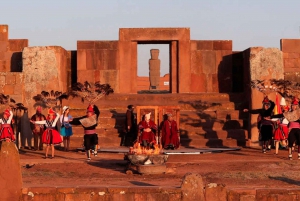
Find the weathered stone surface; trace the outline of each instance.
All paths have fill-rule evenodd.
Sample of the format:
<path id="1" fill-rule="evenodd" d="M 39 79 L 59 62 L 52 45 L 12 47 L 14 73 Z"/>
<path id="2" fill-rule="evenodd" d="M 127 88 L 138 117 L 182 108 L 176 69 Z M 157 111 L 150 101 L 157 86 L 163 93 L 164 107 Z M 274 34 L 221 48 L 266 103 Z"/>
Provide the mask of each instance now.
<path id="1" fill-rule="evenodd" d="M 156 165 L 150 164 L 152 165 L 138 165 L 137 167 L 137 171 L 141 174 L 161 174 L 166 172 L 166 165 Z"/>
<path id="2" fill-rule="evenodd" d="M 227 201 L 227 193 L 225 185 L 222 184 L 210 183 L 206 185 L 205 190 L 205 196 L 206 200 L 223 201 Z"/>
<path id="3" fill-rule="evenodd" d="M 28 47 L 24 48 L 23 55 L 23 62 L 24 84 L 24 104 L 28 106 L 33 110 L 29 110 L 29 117 L 34 113 L 33 108 L 31 108 L 34 104 L 33 96 L 39 93 L 43 90 L 53 90 L 62 91 L 62 92 L 66 91 L 67 83 L 66 84 L 67 69 L 65 68 L 67 59 L 67 51 L 60 47 L 52 46 L 45 47 Z"/>
<path id="4" fill-rule="evenodd" d="M 201 51 L 197 51 L 197 50 L 195 51 L 191 51 L 191 73 L 193 74 L 200 75 L 198 74 L 203 73 L 202 66 L 202 56 Z"/>
<path id="5" fill-rule="evenodd" d="M 5 52 L 9 50 L 9 45 L 8 41 L 0 41 L 0 52 Z"/>
<path id="6" fill-rule="evenodd" d="M 185 201 L 203 201 L 205 200 L 204 193 L 204 186 L 203 181 L 201 175 L 196 174 L 192 173 L 187 173 L 184 177 L 181 185 L 182 193 L 182 200 Z"/>
<path id="7" fill-rule="evenodd" d="M 19 154 L 17 148 L 13 142 L 2 142 L 2 144 L 0 144 L 0 162 L 1 166 L 0 171 L 0 200 L 7 201 L 19 200 L 21 195 L 22 183 L 21 167 L 20 163 Z"/>
<path id="8" fill-rule="evenodd" d="M 216 55 L 215 51 L 202 51 L 202 61 L 203 73 L 208 74 L 213 74 L 217 73 L 216 64 Z"/>
<path id="9" fill-rule="evenodd" d="M 100 71 L 100 82 L 102 83 L 106 83 L 110 84 L 112 88 L 118 92 L 117 90 L 119 89 L 119 84 L 118 79 L 119 75 L 119 71 L 115 70 L 102 70 L 104 71 Z"/>

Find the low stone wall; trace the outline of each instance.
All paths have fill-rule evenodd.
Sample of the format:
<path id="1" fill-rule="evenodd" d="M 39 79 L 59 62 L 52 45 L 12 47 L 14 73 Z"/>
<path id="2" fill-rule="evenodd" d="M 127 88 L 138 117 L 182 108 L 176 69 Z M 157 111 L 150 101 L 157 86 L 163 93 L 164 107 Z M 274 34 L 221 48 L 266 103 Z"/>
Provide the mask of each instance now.
<path id="1" fill-rule="evenodd" d="M 76 201 L 83 201 L 81 200 L 90 201 L 129 201 L 133 200 L 142 201 L 188 201 L 195 200 L 199 201 L 203 200 L 208 201 L 245 201 L 268 200 L 297 200 L 300 196 L 300 189 L 250 189 L 229 189 L 222 185 L 212 183 L 205 186 L 204 198 L 199 197 L 193 198 L 185 196 L 181 188 L 153 187 L 137 187 L 133 188 L 123 187 L 85 187 L 69 188 L 41 187 L 23 188 L 21 201 L 49 200 L 58 201 L 65 201 L 69 200 Z"/>

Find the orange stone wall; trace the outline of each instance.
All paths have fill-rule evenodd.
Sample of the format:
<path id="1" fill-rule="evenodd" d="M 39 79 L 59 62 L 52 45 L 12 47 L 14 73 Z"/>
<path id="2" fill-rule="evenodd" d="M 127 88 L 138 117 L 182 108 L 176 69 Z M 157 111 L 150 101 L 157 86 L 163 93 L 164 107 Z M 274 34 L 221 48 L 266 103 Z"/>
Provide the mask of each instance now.
<path id="1" fill-rule="evenodd" d="M 299 82 L 300 82 L 300 39 L 281 39 L 280 43 L 281 47 L 281 51 L 283 52 L 284 74 L 284 78 L 288 80 Z"/>
<path id="2" fill-rule="evenodd" d="M 219 40 L 214 41 L 210 40 L 205 41 L 201 40 L 191 40 L 191 86 L 190 88 L 191 92 L 231 92 L 232 68 L 232 41 L 230 40 L 221 41 Z"/>
<path id="3" fill-rule="evenodd" d="M 99 81 L 102 83 L 109 83 L 117 94 L 119 90 L 119 78 L 118 45 L 118 41 L 77 41 L 77 82 L 83 82 L 87 80 L 91 82 Z"/>

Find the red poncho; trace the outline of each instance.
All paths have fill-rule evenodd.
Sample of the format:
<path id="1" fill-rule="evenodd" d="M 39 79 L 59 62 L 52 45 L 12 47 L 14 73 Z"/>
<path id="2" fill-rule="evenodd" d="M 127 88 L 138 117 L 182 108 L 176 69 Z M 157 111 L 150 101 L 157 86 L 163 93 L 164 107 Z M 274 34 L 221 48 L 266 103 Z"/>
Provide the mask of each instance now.
<path id="1" fill-rule="evenodd" d="M 174 145 L 175 148 L 178 148 L 180 144 L 179 140 L 177 124 L 176 121 L 172 121 L 166 120 L 163 122 L 162 131 L 162 136 L 161 141 L 162 139 L 162 144 L 163 148 L 168 148 L 166 147 L 170 144 Z"/>

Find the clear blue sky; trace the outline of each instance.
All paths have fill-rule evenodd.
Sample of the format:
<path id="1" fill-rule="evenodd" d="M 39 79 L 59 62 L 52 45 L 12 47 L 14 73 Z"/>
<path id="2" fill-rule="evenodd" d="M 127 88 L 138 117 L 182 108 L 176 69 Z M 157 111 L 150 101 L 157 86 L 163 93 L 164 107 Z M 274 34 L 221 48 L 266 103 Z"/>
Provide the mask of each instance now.
<path id="1" fill-rule="evenodd" d="M 233 50 L 243 50 L 253 46 L 274 47 L 280 47 L 280 38 L 300 38 L 300 0 L 176 0 L 55 0 L 9 0 L 1 2 L 0 15 L 0 24 L 9 24 L 9 39 L 29 38 L 29 46 L 39 46 L 56 45 L 61 46 L 68 50 L 76 50 L 76 40 L 118 40 L 118 33 L 120 27 L 189 27 L 191 31 L 191 39 L 200 40 L 233 40 Z M 138 45 L 138 65 L 147 68 L 150 48 L 157 48 L 161 49 L 162 76 L 168 65 L 168 46 Z M 146 75 L 148 71 L 139 69 L 139 75 Z"/>

